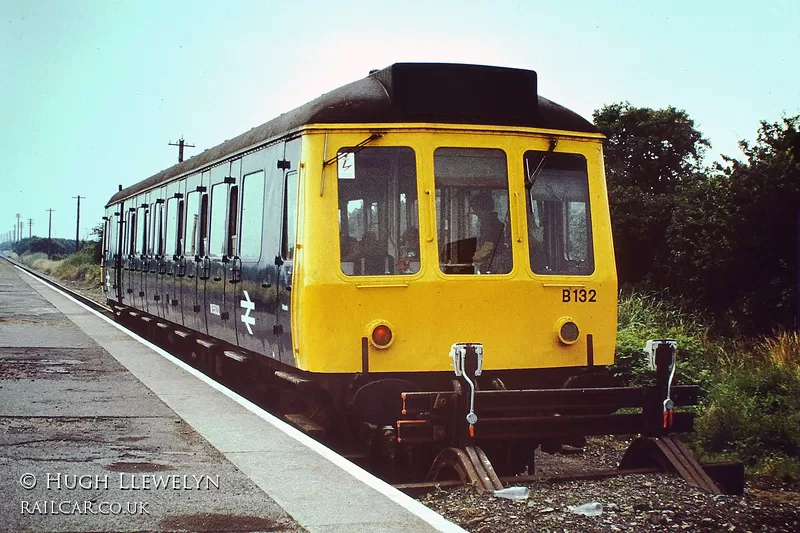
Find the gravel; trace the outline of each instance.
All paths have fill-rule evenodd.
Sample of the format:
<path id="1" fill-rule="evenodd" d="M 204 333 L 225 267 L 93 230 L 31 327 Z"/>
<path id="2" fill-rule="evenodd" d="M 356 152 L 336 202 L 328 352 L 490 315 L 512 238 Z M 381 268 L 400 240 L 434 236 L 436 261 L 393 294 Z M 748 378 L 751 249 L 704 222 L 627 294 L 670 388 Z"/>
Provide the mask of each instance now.
<path id="1" fill-rule="evenodd" d="M 585 451 L 576 450 L 569 454 L 546 454 L 536 450 L 537 475 L 543 476 L 541 481 L 517 484 L 529 488 L 529 498 L 517 500 L 502 499 L 488 494 L 480 496 L 471 488 L 463 487 L 451 490 L 438 490 L 420 497 L 422 503 L 473 533 L 532 532 L 574 533 L 659 531 L 692 532 L 775 532 L 800 533 L 800 484 L 784 484 L 763 478 L 748 478 L 744 495 L 714 495 L 700 491 L 676 476 L 665 474 L 634 474 L 593 481 L 568 481 L 553 483 L 544 480 L 549 475 L 584 474 L 594 470 L 614 468 L 629 441 L 607 438 L 591 440 Z M 602 504 L 602 512 L 594 517 L 572 513 L 569 508 L 590 503 Z"/>

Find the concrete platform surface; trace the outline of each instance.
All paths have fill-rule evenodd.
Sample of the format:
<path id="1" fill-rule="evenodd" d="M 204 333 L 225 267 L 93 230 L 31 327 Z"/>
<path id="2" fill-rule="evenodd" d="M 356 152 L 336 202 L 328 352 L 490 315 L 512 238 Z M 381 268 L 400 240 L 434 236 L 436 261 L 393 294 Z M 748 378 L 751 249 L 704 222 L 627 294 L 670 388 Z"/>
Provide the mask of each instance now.
<path id="1" fill-rule="evenodd" d="M 85 531 L 126 532 L 152 531 L 245 532 L 258 531 L 326 533 L 464 531 L 457 526 L 186 365 L 59 292 L 0 260 L 0 511 L 0 531 L 28 532 Z"/>

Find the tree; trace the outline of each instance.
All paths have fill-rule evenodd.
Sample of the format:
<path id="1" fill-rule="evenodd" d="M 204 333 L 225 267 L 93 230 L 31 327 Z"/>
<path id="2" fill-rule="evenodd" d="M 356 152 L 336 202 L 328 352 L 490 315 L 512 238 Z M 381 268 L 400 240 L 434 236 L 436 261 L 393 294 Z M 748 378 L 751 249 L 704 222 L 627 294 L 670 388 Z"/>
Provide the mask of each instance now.
<path id="1" fill-rule="evenodd" d="M 104 227 L 105 226 L 103 222 L 99 222 L 91 229 L 90 234 L 93 238 L 92 240 L 87 243 L 90 249 L 93 260 L 95 264 L 100 264 L 102 257 L 102 243 Z"/>
<path id="2" fill-rule="evenodd" d="M 800 159 L 797 155 L 799 115 L 774 123 L 761 122 L 755 144 L 739 142 L 746 159 L 742 161 L 727 158 L 728 166 L 720 170 L 728 183 L 731 206 L 728 224 L 735 236 L 728 275 L 732 287 L 735 307 L 754 329 L 763 330 L 779 325 L 788 328 L 795 327 L 798 238 L 798 226 L 800 215 Z"/>
<path id="3" fill-rule="evenodd" d="M 606 171 L 618 274 L 621 283 L 638 283 L 648 278 L 661 285 L 666 281 L 670 254 L 667 238 L 667 229 L 671 221 L 677 192 L 703 178 L 701 166 L 704 149 L 710 145 L 695 128 L 687 113 L 671 106 L 664 109 L 636 108 L 626 102 L 607 105 L 593 113 L 594 124 L 606 135 L 605 154 Z"/>
<path id="4" fill-rule="evenodd" d="M 727 315 L 750 332 L 767 332 L 775 327 L 792 328 L 796 326 L 798 263 L 800 211 L 800 115 L 772 123 L 762 121 L 754 144 L 739 142 L 746 159 L 742 161 L 725 156 L 726 164 L 718 166 L 714 175 L 683 192 L 669 233 L 675 249 L 673 269 L 675 277 L 674 284 L 682 283 L 684 292 L 692 294 L 698 303 L 719 315 Z"/>

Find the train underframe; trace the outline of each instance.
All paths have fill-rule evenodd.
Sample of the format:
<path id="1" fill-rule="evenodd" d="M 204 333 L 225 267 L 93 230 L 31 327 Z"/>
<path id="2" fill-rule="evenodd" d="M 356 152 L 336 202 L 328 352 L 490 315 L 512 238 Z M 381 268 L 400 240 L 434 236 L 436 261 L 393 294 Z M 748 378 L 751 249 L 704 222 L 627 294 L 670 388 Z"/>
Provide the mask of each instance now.
<path id="1" fill-rule="evenodd" d="M 694 385 L 673 385 L 675 353 L 666 343 L 655 359 L 656 368 L 652 386 L 620 387 L 604 366 L 510 371 L 481 371 L 478 346 L 464 346 L 460 364 L 454 357 L 454 372 L 402 373 L 314 374 L 300 371 L 258 354 L 252 353 L 131 308 L 115 306 L 117 318 L 136 331 L 179 354 L 185 360 L 284 418 L 298 429 L 328 445 L 392 483 L 456 475 L 467 481 L 485 481 L 489 490 L 498 476 L 534 472 L 534 452 L 539 445 L 553 451 L 564 444 L 581 445 L 589 435 L 641 435 L 626 455 L 626 467 L 657 465 L 676 470 L 688 480 L 696 474 L 698 487 L 721 493 L 720 485 L 708 478 L 696 462 L 672 435 L 693 431 L 694 412 L 675 408 L 696 405 L 700 389 Z M 720 468 L 720 478 L 732 493 L 743 488 L 743 474 L 736 468 Z"/>

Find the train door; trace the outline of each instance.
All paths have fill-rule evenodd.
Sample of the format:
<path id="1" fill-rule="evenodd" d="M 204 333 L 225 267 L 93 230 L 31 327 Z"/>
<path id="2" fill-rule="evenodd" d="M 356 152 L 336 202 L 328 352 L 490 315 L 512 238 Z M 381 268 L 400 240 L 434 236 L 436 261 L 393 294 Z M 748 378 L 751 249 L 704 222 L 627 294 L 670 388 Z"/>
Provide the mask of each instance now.
<path id="1" fill-rule="evenodd" d="M 179 304 L 179 295 L 180 291 L 177 267 L 179 256 L 178 246 L 180 233 L 183 204 L 182 194 L 178 192 L 178 184 L 174 183 L 167 187 L 164 207 L 165 211 L 164 220 L 164 236 L 163 255 L 164 259 L 163 288 L 164 292 L 162 307 L 164 311 L 164 318 L 178 324 L 182 323 Z"/>
<path id="2" fill-rule="evenodd" d="M 241 197 L 241 174 L 242 160 L 231 161 L 229 175 L 232 179 L 228 193 L 228 204 L 226 222 L 225 266 L 223 279 L 224 287 L 224 295 L 222 307 L 222 315 L 226 332 L 229 337 L 229 342 L 238 343 L 237 316 L 237 310 L 239 306 L 239 300 L 242 263 L 239 253 L 239 220 Z"/>
<path id="3" fill-rule="evenodd" d="M 141 205 L 138 220 L 141 231 L 139 231 L 140 260 L 139 269 L 139 288 L 138 295 L 140 299 L 140 308 L 147 313 L 151 313 L 148 290 L 149 288 L 152 292 L 152 286 L 148 288 L 148 284 L 152 260 L 151 250 L 152 234 L 152 207 L 149 201 L 149 195 L 145 195 L 144 201 Z"/>
<path id="4" fill-rule="evenodd" d="M 163 187 L 159 192 L 159 197 L 152 203 L 151 228 L 151 258 L 150 273 L 148 278 L 151 283 L 151 289 L 152 295 L 150 299 L 151 312 L 156 315 L 163 318 L 165 316 L 164 303 L 164 298 L 165 292 L 164 287 L 166 272 L 166 265 L 163 252 L 164 244 L 165 189 Z"/>
<path id="5" fill-rule="evenodd" d="M 127 305 L 136 307 L 136 299 L 134 290 L 135 286 L 136 244 L 136 235 L 137 223 L 136 219 L 137 211 L 136 207 L 129 207 L 124 211 L 125 219 L 125 241 L 124 258 L 125 296 L 127 300 Z M 135 204 L 134 199 L 130 203 Z"/>
<path id="6" fill-rule="evenodd" d="M 106 216 L 103 217 L 104 223 L 104 227 L 102 245 L 102 269 L 101 273 L 103 290 L 107 299 L 119 301 L 117 277 L 119 250 L 118 250 L 120 226 L 118 212 L 119 206 L 112 206 L 106 210 Z"/>
<path id="7" fill-rule="evenodd" d="M 275 162 L 282 158 L 283 144 L 276 144 L 245 156 L 242 160 L 240 194 L 240 215 L 238 239 L 239 261 L 236 265 L 240 270 L 234 273 L 240 281 L 235 284 L 233 306 L 235 310 L 238 344 L 244 348 L 276 359 L 280 356 L 275 333 L 277 306 L 277 270 L 276 259 L 280 248 L 281 208 L 281 171 Z"/>
<path id="8" fill-rule="evenodd" d="M 146 311 L 146 302 L 143 269 L 147 266 L 145 261 L 146 255 L 147 223 L 149 210 L 147 204 L 143 203 L 144 197 L 140 197 L 135 200 L 135 207 L 132 207 L 135 226 L 132 239 L 131 268 L 131 293 L 133 306 L 139 309 Z"/>
<path id="9" fill-rule="evenodd" d="M 115 239 L 113 246 L 114 251 L 113 256 L 113 286 L 115 291 L 116 301 L 122 304 L 124 301 L 124 282 L 123 271 L 125 232 L 127 227 L 124 222 L 125 218 L 124 201 L 118 205 L 114 207 L 112 225 L 116 228 Z"/>
<path id="10" fill-rule="evenodd" d="M 103 226 L 101 256 L 102 261 L 101 274 L 101 280 L 104 294 L 107 299 L 114 299 L 112 278 L 113 250 L 111 245 L 114 241 L 114 236 L 111 232 L 115 229 L 113 213 L 107 208 L 106 214 L 103 218 Z"/>
<path id="11" fill-rule="evenodd" d="M 180 305 L 183 325 L 192 329 L 197 329 L 196 306 L 196 281 L 198 272 L 196 259 L 199 253 L 198 241 L 200 208 L 202 191 L 197 190 L 200 185 L 200 175 L 196 174 L 188 178 L 180 187 L 184 192 L 183 232 L 180 237 L 178 257 L 175 276 L 178 284 Z"/>
<path id="12" fill-rule="evenodd" d="M 229 221 L 235 221 L 238 209 L 238 187 L 236 183 L 241 165 L 241 160 L 221 165 L 211 170 L 210 190 L 211 194 L 208 247 L 208 252 L 210 271 L 205 282 L 206 318 L 209 335 L 236 344 L 236 331 L 231 318 L 232 306 L 230 302 L 231 295 L 228 280 L 228 267 L 234 256 L 230 238 Z"/>
<path id="13" fill-rule="evenodd" d="M 278 266 L 277 279 L 277 299 L 275 332 L 279 349 L 279 356 L 281 361 L 291 365 L 295 364 L 291 335 L 291 296 L 293 265 L 296 239 L 298 198 L 300 185 L 298 169 L 299 163 L 300 139 L 286 142 L 284 149 L 284 156 L 278 163 L 278 168 L 282 170 L 283 174 L 281 182 L 283 190 L 282 201 L 281 245 L 280 254 L 275 258 Z"/>
<path id="14" fill-rule="evenodd" d="M 194 191 L 186 196 L 192 197 L 187 200 L 187 230 L 191 230 L 191 247 L 193 264 L 186 267 L 192 272 L 187 273 L 189 298 L 184 300 L 184 324 L 188 327 L 207 334 L 205 307 L 205 281 L 210 273 L 210 263 L 207 253 L 209 198 L 207 187 L 210 172 L 205 172 L 198 176 L 193 176 L 187 184 L 187 191 L 191 191 L 191 187 L 195 182 Z M 189 233 L 187 233 L 187 247 L 189 244 Z M 190 307 L 186 309 L 188 300 Z M 187 262 L 190 258 L 187 253 Z"/>
<path id="15" fill-rule="evenodd" d="M 120 242 L 120 238 L 121 226 L 119 213 L 122 206 L 119 204 L 107 208 L 105 222 L 103 263 L 102 274 L 102 281 L 107 298 L 114 301 L 121 302 L 120 293 L 119 273 L 121 251 Z"/>

